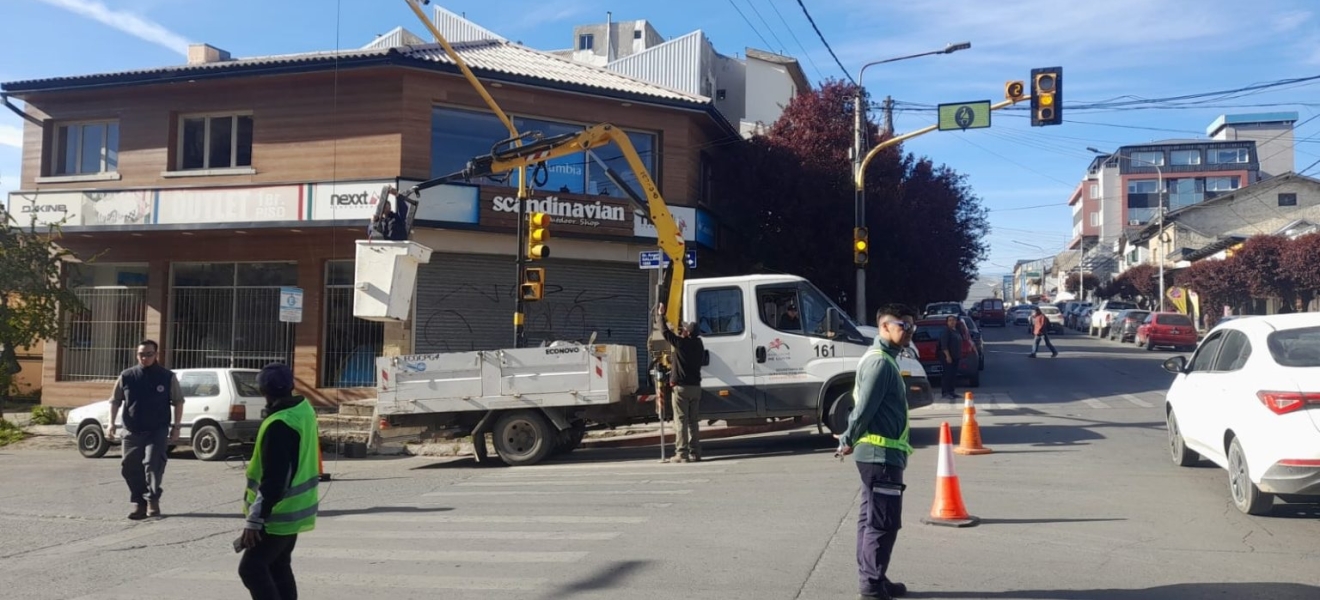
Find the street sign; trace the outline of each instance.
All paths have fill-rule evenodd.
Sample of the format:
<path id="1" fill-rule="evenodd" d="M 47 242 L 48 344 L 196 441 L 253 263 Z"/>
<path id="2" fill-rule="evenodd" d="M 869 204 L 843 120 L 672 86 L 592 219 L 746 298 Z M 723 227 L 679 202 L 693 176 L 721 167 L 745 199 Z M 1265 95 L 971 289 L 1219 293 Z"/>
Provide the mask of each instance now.
<path id="1" fill-rule="evenodd" d="M 279 298 L 279 322 L 302 323 L 303 303 L 303 290 L 295 287 L 281 287 Z"/>
<path id="2" fill-rule="evenodd" d="M 991 127 L 991 101 L 981 101 L 947 104 L 939 104 L 938 109 L 938 130 L 944 131 L 986 128 Z"/>
<path id="3" fill-rule="evenodd" d="M 662 266 L 667 268 L 671 263 L 668 257 L 661 251 L 658 250 L 654 251 L 643 251 L 639 252 L 639 269 L 660 269 Z M 688 250 L 685 254 L 685 266 L 689 269 L 695 269 L 697 265 L 696 254 L 695 250 Z"/>

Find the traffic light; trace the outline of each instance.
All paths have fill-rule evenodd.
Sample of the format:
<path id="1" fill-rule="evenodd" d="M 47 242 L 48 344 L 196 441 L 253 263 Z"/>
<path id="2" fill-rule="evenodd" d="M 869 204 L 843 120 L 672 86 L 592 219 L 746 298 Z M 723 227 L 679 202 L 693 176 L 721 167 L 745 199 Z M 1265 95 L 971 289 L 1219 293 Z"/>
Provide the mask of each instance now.
<path id="1" fill-rule="evenodd" d="M 542 299 L 544 291 L 544 284 L 545 280 L 544 275 L 545 269 L 536 267 L 524 268 L 523 279 L 521 285 L 521 296 L 524 301 L 538 301 Z"/>
<path id="2" fill-rule="evenodd" d="M 859 266 L 867 264 L 869 255 L 869 233 L 867 227 L 858 227 L 854 229 L 853 251 L 854 255 L 854 263 Z"/>
<path id="3" fill-rule="evenodd" d="M 551 221 L 550 215 L 538 212 L 532 212 L 527 216 L 528 224 L 526 254 L 527 260 L 538 260 L 550 257 L 550 251 L 546 243 L 549 237 L 548 227 Z"/>
<path id="4" fill-rule="evenodd" d="M 1031 69 L 1031 126 L 1039 126 L 1058 125 L 1062 123 L 1061 67 Z"/>

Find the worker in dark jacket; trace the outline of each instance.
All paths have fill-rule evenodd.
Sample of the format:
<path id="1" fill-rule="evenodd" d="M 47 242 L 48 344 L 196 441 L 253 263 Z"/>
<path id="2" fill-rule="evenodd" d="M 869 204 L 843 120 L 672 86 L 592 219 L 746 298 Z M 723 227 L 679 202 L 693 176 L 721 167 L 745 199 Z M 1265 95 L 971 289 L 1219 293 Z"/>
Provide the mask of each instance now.
<path id="1" fill-rule="evenodd" d="M 672 402 L 675 430 L 675 455 L 669 462 L 681 463 L 688 462 L 699 462 L 701 458 L 701 448 L 699 436 L 699 406 L 701 395 L 701 368 L 704 361 L 704 344 L 697 334 L 697 324 L 693 322 L 685 323 L 677 334 L 671 330 L 664 318 L 664 305 L 660 304 L 657 312 L 664 337 L 673 348 L 674 359 L 670 376 L 670 380 L 673 387 Z"/>
<path id="2" fill-rule="evenodd" d="M 258 374 L 258 385 L 267 402 L 266 415 L 258 432 L 254 452 L 247 469 L 247 487 L 244 500 L 245 527 L 235 545 L 235 550 L 246 550 L 239 566 L 239 575 L 254 600 L 291 600 L 297 598 L 297 589 L 291 565 L 291 556 L 299 534 L 314 529 L 319 503 L 318 486 L 320 471 L 319 431 L 315 412 L 307 400 L 293 395 L 294 377 L 287 364 L 270 364 Z"/>
<path id="3" fill-rule="evenodd" d="M 137 348 L 138 365 L 123 371 L 114 385 L 110 407 L 110 421 L 106 434 L 108 440 L 116 437 L 116 421 L 122 416 L 125 431 L 122 442 L 121 473 L 129 488 L 134 510 L 127 516 L 131 520 L 161 516 L 159 501 L 163 491 L 162 482 L 167 460 L 168 446 L 179 441 L 185 400 L 178 379 L 172 371 L 158 363 L 158 344 L 152 340 L 143 340 Z"/>
<path id="4" fill-rule="evenodd" d="M 878 333 L 872 346 L 859 361 L 853 393 L 855 405 L 850 414 L 846 431 L 839 436 L 838 455 L 853 455 L 862 483 L 857 539 L 857 555 L 860 593 L 862 600 L 886 600 L 906 594 L 906 586 L 888 579 L 888 570 L 898 531 L 901 527 L 904 485 L 903 475 L 908 455 L 912 453 L 909 437 L 909 416 L 905 385 L 896 358 L 909 343 L 915 328 L 913 312 L 905 306 L 896 305 L 881 308 L 877 314 Z"/>

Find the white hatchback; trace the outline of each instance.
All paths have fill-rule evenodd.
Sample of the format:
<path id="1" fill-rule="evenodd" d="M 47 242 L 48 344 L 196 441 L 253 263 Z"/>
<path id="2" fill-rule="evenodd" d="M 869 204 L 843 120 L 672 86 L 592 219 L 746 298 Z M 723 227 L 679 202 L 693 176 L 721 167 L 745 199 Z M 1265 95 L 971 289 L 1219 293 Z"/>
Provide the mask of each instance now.
<path id="1" fill-rule="evenodd" d="M 1175 464 L 1192 467 L 1201 456 L 1229 471 L 1229 490 L 1234 504 L 1244 513 L 1259 515 L 1269 513 L 1275 496 L 1286 502 L 1314 502 L 1320 498 L 1320 313 L 1301 313 L 1239 319 L 1215 328 L 1201 343 L 1189 362 L 1180 355 L 1165 361 L 1164 368 L 1177 375 L 1167 394 L 1166 413 L 1169 446 Z"/>

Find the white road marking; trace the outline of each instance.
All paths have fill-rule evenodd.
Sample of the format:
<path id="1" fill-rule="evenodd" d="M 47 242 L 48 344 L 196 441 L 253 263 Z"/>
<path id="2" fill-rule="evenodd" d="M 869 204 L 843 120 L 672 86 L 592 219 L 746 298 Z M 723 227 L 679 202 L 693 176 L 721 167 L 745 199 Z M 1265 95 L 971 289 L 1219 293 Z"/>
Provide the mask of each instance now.
<path id="1" fill-rule="evenodd" d="M 1107 409 L 1111 407 L 1099 400 L 1094 398 L 1083 398 L 1082 401 L 1093 408 L 1100 409 Z"/>
<path id="2" fill-rule="evenodd" d="M 1147 408 L 1153 407 L 1153 405 L 1132 394 L 1122 394 L 1121 397 L 1134 404 L 1140 407 Z"/>

